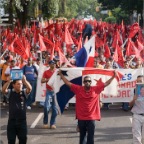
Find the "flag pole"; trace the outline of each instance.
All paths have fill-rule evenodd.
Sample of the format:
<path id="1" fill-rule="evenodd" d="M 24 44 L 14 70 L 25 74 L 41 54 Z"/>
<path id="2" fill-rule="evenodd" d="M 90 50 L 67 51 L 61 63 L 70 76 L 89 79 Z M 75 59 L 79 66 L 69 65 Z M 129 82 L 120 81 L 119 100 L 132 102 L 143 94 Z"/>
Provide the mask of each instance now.
<path id="1" fill-rule="evenodd" d="M 42 58 L 42 51 L 40 51 L 40 63 L 43 63 Z"/>
<path id="2" fill-rule="evenodd" d="M 6 53 L 8 49 L 6 49 L 0 57 L 0 60 L 2 58 L 5 53 Z"/>

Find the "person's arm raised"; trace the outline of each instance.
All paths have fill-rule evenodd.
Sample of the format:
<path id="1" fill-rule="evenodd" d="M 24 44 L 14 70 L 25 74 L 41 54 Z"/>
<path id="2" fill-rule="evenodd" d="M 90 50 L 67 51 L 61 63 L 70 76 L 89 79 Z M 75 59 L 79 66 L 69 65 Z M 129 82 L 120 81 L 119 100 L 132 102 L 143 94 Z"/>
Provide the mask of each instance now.
<path id="1" fill-rule="evenodd" d="M 25 76 L 23 75 L 22 83 L 23 81 L 23 83 L 26 87 L 26 93 L 28 94 L 32 91 L 32 87 L 28 81 L 27 81 Z"/>
<path id="2" fill-rule="evenodd" d="M 117 75 L 116 72 L 117 71 L 114 71 L 114 75 L 108 80 L 104 83 L 104 85 L 105 87 L 109 85 L 115 77 Z"/>
<path id="3" fill-rule="evenodd" d="M 58 74 L 59 74 L 61 78 L 68 87 L 71 87 L 72 83 L 65 78 L 60 69 L 58 72 Z"/>

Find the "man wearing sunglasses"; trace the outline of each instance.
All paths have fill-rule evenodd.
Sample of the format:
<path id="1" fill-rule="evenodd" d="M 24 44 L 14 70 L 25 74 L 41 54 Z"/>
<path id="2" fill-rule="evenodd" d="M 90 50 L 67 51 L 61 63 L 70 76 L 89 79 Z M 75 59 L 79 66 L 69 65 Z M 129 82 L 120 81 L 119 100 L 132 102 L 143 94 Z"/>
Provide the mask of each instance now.
<path id="1" fill-rule="evenodd" d="M 114 70 L 114 75 L 107 81 L 105 83 L 101 82 L 100 84 L 95 86 L 91 86 L 92 81 L 90 76 L 85 76 L 83 81 L 84 85 L 84 86 L 77 85 L 72 83 L 65 78 L 61 72 L 60 70 L 58 73 L 66 85 L 70 87 L 71 91 L 75 93 L 76 97 L 76 117 L 78 120 L 78 125 L 80 132 L 80 137 L 79 144 L 94 144 L 94 138 L 95 126 L 95 122 L 96 120 L 100 120 L 101 117 L 100 112 L 100 105 L 99 100 L 100 102 L 100 98 L 99 94 L 103 91 L 105 87 L 109 85 L 115 77 L 116 76 L 116 72 Z M 87 134 L 87 140 L 86 137 L 86 132 Z"/>

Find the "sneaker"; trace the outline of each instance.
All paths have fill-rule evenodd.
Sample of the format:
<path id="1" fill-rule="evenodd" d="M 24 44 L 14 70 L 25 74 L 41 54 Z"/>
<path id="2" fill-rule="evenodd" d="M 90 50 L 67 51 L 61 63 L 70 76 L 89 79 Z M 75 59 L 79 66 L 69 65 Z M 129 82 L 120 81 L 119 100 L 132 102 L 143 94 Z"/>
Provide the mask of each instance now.
<path id="1" fill-rule="evenodd" d="M 51 129 L 56 129 L 56 126 L 55 125 L 51 125 L 50 128 Z"/>
<path id="2" fill-rule="evenodd" d="M 68 110 L 68 107 L 66 105 L 65 110 Z"/>
<path id="3" fill-rule="evenodd" d="M 46 124 L 44 124 L 43 127 L 44 129 L 48 129 L 50 127 Z"/>
<path id="4" fill-rule="evenodd" d="M 31 105 L 36 106 L 37 103 L 35 102 Z"/>
<path id="5" fill-rule="evenodd" d="M 31 106 L 27 106 L 27 109 L 30 110 L 31 110 Z"/>

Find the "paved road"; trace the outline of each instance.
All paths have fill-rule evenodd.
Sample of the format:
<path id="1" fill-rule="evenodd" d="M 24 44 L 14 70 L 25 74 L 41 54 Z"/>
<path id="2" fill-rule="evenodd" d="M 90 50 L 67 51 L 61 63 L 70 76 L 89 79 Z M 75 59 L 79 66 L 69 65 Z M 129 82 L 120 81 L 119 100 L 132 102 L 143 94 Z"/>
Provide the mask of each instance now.
<path id="1" fill-rule="evenodd" d="M 27 111 L 28 132 L 28 144 L 78 144 L 79 138 L 79 133 L 76 132 L 76 125 L 77 121 L 75 120 L 75 116 L 74 107 L 72 106 L 66 111 L 65 111 L 63 115 L 59 115 L 57 118 L 57 130 L 45 129 L 42 128 L 43 120 L 43 108 L 39 108 L 37 105 L 30 110 Z M 120 105 L 112 105 L 109 110 L 105 110 L 103 109 L 101 110 L 102 114 L 102 119 L 101 121 L 96 123 L 95 139 L 95 143 L 98 144 L 130 144 L 132 143 L 131 122 L 131 113 L 129 112 L 125 112 L 121 110 Z M 7 144 L 6 129 L 7 121 L 8 117 L 7 110 L 7 106 L 3 107 L 2 105 L 1 110 L 1 120 L 0 125 L 1 123 L 1 130 L 0 132 L 2 144 L 3 141 L 3 144 Z"/>

